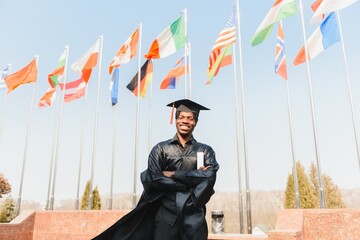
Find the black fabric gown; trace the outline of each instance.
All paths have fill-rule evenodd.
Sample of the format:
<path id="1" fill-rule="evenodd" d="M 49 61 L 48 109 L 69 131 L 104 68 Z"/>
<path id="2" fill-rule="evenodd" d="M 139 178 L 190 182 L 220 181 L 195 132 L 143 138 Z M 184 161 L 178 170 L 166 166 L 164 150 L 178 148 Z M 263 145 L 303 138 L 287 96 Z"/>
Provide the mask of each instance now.
<path id="1" fill-rule="evenodd" d="M 143 171 L 140 176 L 144 189 L 140 199 L 136 207 L 110 227 L 92 240 L 154 240 L 154 218 L 160 207 L 165 196 L 172 193 L 176 195 L 176 208 L 179 232 L 181 232 L 180 240 L 203 240 L 207 239 L 208 232 L 205 217 L 205 205 L 210 199 L 214 192 L 213 188 L 216 180 L 216 173 L 219 167 L 215 157 L 215 153 L 210 146 L 198 142 L 192 137 L 183 148 L 175 136 L 174 138 L 157 144 L 152 150 L 149 157 L 147 170 Z M 197 152 L 204 152 L 204 166 L 210 166 L 206 171 L 196 170 L 196 160 Z M 175 171 L 174 178 L 169 178 L 163 175 L 162 171 Z M 191 214 L 193 208 L 204 208 L 203 214 Z"/>

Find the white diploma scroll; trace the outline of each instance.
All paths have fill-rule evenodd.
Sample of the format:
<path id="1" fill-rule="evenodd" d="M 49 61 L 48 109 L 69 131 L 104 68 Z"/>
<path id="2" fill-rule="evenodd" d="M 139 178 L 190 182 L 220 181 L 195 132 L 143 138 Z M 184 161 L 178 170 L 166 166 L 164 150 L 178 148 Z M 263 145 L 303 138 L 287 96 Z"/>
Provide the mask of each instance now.
<path id="1" fill-rule="evenodd" d="M 197 152 L 197 170 L 200 166 L 204 166 L 204 152 Z"/>

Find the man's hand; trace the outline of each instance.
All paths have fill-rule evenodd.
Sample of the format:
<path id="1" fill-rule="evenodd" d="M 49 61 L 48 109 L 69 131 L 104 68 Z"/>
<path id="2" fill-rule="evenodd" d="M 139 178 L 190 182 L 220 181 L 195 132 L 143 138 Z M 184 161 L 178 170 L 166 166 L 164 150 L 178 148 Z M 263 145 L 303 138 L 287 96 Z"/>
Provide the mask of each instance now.
<path id="1" fill-rule="evenodd" d="M 162 174 L 163 172 L 164 176 L 171 178 L 173 177 L 175 172 L 173 171 L 163 171 Z"/>
<path id="2" fill-rule="evenodd" d="M 206 166 L 201 166 L 200 165 L 199 170 L 205 171 L 211 166 L 204 167 Z"/>

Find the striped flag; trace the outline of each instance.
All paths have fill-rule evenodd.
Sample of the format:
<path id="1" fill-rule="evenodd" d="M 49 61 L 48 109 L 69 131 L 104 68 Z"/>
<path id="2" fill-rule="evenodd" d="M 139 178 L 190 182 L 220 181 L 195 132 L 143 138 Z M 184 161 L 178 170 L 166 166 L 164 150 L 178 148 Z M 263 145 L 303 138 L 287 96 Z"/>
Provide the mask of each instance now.
<path id="1" fill-rule="evenodd" d="M 161 83 L 160 88 L 161 89 L 175 89 L 176 87 L 176 83 L 179 77 L 185 75 L 185 70 L 186 68 L 188 74 L 188 55 L 187 58 L 187 64 L 185 67 L 185 56 L 182 56 L 177 62 L 175 65 L 166 76 Z"/>
<path id="2" fill-rule="evenodd" d="M 72 70 L 81 74 L 81 78 L 85 80 L 86 84 L 90 78 L 92 70 L 97 64 L 99 51 L 100 47 L 100 39 L 98 39 L 88 50 L 82 57 L 71 65 Z"/>
<path id="3" fill-rule="evenodd" d="M 231 52 L 230 50 L 230 55 L 226 55 L 230 57 L 230 63 L 227 61 L 228 64 L 219 65 L 222 62 L 220 61 L 218 65 L 214 67 L 214 65 L 221 54 L 223 48 L 228 46 L 236 42 L 236 31 L 234 23 L 235 13 L 235 11 L 233 11 L 228 18 L 228 19 L 223 29 L 219 34 L 211 51 L 209 58 L 209 63 L 208 72 L 207 70 L 208 75 L 213 77 L 217 75 L 219 68 L 226 65 L 231 64 L 232 59 L 231 58 Z M 223 56 L 224 58 L 224 54 L 222 54 Z M 224 48 L 223 53 L 225 50 Z"/>
<path id="4" fill-rule="evenodd" d="M 48 81 L 52 88 L 54 88 L 59 85 L 59 80 L 60 80 L 64 73 L 66 58 L 66 50 L 64 50 L 59 59 L 58 62 L 57 66 L 53 72 L 48 75 Z"/>
<path id="5" fill-rule="evenodd" d="M 139 28 L 137 28 L 127 41 L 122 45 L 111 62 L 109 68 L 109 74 L 111 74 L 113 70 L 113 68 L 116 68 L 120 66 L 120 64 L 128 63 L 137 53 L 137 47 L 139 36 Z"/>
<path id="6" fill-rule="evenodd" d="M 146 61 L 142 67 L 141 66 L 140 75 L 140 95 L 141 97 L 145 97 L 148 84 L 152 81 L 153 73 L 153 64 L 151 60 L 146 60 Z M 136 96 L 138 96 L 138 74 L 140 73 L 136 73 L 136 74 L 126 87 Z"/>
<path id="7" fill-rule="evenodd" d="M 315 58 L 319 54 L 332 45 L 340 41 L 340 35 L 335 13 L 329 14 L 317 29 L 313 33 L 306 42 L 308 55 L 308 59 L 311 60 Z M 294 60 L 294 65 L 298 65 L 306 62 L 305 48 L 303 46 L 299 51 L 297 55 Z"/>
<path id="8" fill-rule="evenodd" d="M 47 107 L 51 106 L 54 101 L 55 101 L 56 97 L 56 88 L 54 87 L 49 87 L 45 93 L 41 98 L 38 103 L 38 107 Z"/>
<path id="9" fill-rule="evenodd" d="M 148 52 L 145 56 L 145 58 L 150 59 L 164 58 L 174 53 L 185 46 L 186 40 L 185 26 L 185 22 L 182 15 L 174 22 L 163 31 L 153 42 Z"/>
<path id="10" fill-rule="evenodd" d="M 311 9 L 315 12 L 319 6 L 322 2 L 324 0 L 314 0 L 316 1 L 312 3 L 311 8 Z M 325 14 L 322 14 L 318 16 L 317 15 L 316 20 L 320 21 L 324 19 L 325 18 Z"/>
<path id="11" fill-rule="evenodd" d="M 208 75 L 209 79 L 206 82 L 207 85 L 211 84 L 213 79 L 218 73 L 221 67 L 229 65 L 232 63 L 232 45 L 229 45 L 225 47 L 221 53 L 217 58 L 215 62 L 212 66 L 212 68 L 208 71 Z"/>
<path id="12" fill-rule="evenodd" d="M 65 91 L 64 100 L 65 103 L 71 102 L 85 95 L 86 85 L 87 84 L 85 80 L 82 78 L 75 80 L 74 81 L 65 83 L 65 87 L 63 83 L 59 83 L 59 86 L 61 90 Z"/>
<path id="13" fill-rule="evenodd" d="M 284 19 L 297 13 L 297 9 L 295 0 L 276 0 L 272 7 L 267 14 L 253 36 L 251 42 L 252 46 L 255 46 L 261 43 L 268 37 L 272 30 L 273 26 L 276 22 Z"/>
<path id="14" fill-rule="evenodd" d="M 4 78 L 5 80 L 5 78 L 8 74 L 8 67 L 7 67 L 1 71 L 0 74 L 0 89 L 4 89 L 6 88 L 6 84 Z"/>
<path id="15" fill-rule="evenodd" d="M 321 16 L 321 15 L 329 13 L 334 12 L 347 7 L 358 1 L 359 0 L 327 0 L 321 2 L 314 13 L 314 14 L 310 20 L 312 22 L 316 22 Z"/>
<path id="16" fill-rule="evenodd" d="M 286 60 L 285 49 L 284 34 L 282 25 L 282 21 L 279 21 L 278 24 L 278 33 L 276 47 L 275 66 L 275 73 L 287 80 L 287 75 Z"/>

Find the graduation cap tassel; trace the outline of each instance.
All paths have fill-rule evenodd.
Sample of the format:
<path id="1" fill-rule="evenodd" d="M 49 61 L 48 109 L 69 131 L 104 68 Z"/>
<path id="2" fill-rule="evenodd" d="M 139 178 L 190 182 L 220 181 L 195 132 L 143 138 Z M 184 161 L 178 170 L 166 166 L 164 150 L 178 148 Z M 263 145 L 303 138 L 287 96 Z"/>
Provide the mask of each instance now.
<path id="1" fill-rule="evenodd" d="M 170 124 L 174 123 L 173 122 L 174 114 L 174 104 L 173 102 L 172 107 L 170 119 Z"/>

